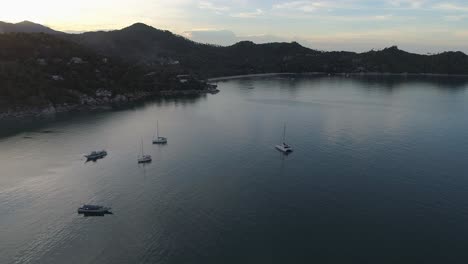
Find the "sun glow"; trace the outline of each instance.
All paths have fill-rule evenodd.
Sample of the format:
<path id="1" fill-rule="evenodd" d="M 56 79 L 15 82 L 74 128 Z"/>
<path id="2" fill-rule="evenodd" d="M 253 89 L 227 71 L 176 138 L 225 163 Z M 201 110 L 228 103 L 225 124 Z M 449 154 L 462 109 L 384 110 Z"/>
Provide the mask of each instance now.
<path id="1" fill-rule="evenodd" d="M 124 27 L 136 22 L 140 22 L 152 24 L 157 21 L 161 25 L 173 14 L 169 6 L 164 6 L 166 1 L 152 1 L 136 0 L 132 1 L 124 0 L 81 0 L 77 1 L 59 0 L 45 0 L 41 1 L 33 0 L 18 0 L 14 1 L 6 0 L 0 0 L 0 21 L 17 22 L 27 20 L 50 26 L 58 30 L 81 30 L 114 29 Z"/>
<path id="2" fill-rule="evenodd" d="M 397 45 L 412 52 L 440 52 L 446 50 L 461 50 L 468 53 L 466 45 L 468 38 L 466 31 L 468 21 L 466 0 L 453 0 L 448 4 L 442 0 L 413 1 L 405 0 L 372 1 L 364 0 L 324 0 L 318 1 L 272 0 L 253 1 L 239 0 L 12 0 L 0 0 L 0 21 L 17 22 L 27 20 L 48 26 L 56 30 L 68 32 L 119 29 L 139 21 L 155 27 L 191 37 L 190 32 L 198 32 L 198 36 L 204 36 L 197 41 L 228 45 L 250 36 L 256 36 L 264 42 L 279 41 L 297 41 L 304 45 L 318 49 L 363 51 Z M 199 28 L 215 30 L 198 31 Z"/>

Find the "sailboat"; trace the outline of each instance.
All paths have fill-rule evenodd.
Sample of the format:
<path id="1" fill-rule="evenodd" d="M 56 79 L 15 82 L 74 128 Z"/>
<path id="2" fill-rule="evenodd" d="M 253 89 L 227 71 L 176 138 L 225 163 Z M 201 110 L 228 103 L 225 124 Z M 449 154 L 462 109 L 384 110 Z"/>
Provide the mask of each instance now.
<path id="1" fill-rule="evenodd" d="M 286 129 L 286 125 L 284 125 L 283 134 L 283 140 L 282 144 L 276 145 L 276 149 L 286 154 L 293 152 L 293 150 L 291 146 L 286 143 L 285 142 Z"/>
<path id="2" fill-rule="evenodd" d="M 152 161 L 152 159 L 151 155 L 145 154 L 144 155 L 143 144 L 143 139 L 141 142 L 141 154 L 138 158 L 138 163 L 148 163 Z"/>
<path id="3" fill-rule="evenodd" d="M 167 138 L 159 136 L 159 131 L 158 120 L 157 123 L 157 127 L 156 131 L 157 133 L 156 137 L 153 137 L 153 144 L 166 144 L 167 142 Z"/>

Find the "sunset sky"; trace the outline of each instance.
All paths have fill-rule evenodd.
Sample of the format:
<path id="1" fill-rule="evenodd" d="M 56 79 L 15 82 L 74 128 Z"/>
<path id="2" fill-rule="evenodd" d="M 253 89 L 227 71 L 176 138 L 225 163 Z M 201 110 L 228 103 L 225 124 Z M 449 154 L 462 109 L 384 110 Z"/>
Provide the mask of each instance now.
<path id="1" fill-rule="evenodd" d="M 136 22 L 142 22 L 161 29 L 167 29 L 198 41 L 227 45 L 232 44 L 240 40 L 250 39 L 256 42 L 287 41 L 297 41 L 308 47 L 325 50 L 341 50 L 362 51 L 396 45 L 407 50 L 420 53 L 435 52 L 446 50 L 460 50 L 468 53 L 468 1 L 455 0 L 449 1 L 425 0 L 386 0 L 380 1 L 358 0 L 311 1 L 277 0 L 262 0 L 258 1 L 236 0 L 229 1 L 217 0 L 200 1 L 196 0 L 81 0 L 77 1 L 57 0 L 0 0 L 0 21 L 13 22 L 28 20 L 46 25 L 58 30 L 71 32 L 80 31 L 118 29 Z"/>

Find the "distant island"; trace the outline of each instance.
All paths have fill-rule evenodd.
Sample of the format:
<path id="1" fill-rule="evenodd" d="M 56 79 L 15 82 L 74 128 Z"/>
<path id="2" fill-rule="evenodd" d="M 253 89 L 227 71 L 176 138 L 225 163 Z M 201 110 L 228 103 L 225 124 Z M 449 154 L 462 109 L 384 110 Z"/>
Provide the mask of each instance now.
<path id="1" fill-rule="evenodd" d="M 382 50 L 359 53 L 341 51 L 337 52 L 327 52 L 310 49 L 302 46 L 298 42 L 258 44 L 248 41 L 243 41 L 231 46 L 219 46 L 194 42 L 181 36 L 140 23 L 134 24 L 121 30 L 90 32 L 78 34 L 69 34 L 57 31 L 41 25 L 26 21 L 15 24 L 0 22 L 0 117 L 27 114 L 37 114 L 70 110 L 80 108 L 90 108 L 142 99 L 151 96 L 160 96 L 212 92 L 214 87 L 205 81 L 209 78 L 239 75 L 271 73 L 305 73 L 316 72 L 328 74 L 344 73 L 349 74 L 421 74 L 468 75 L 468 56 L 461 52 L 447 52 L 431 55 L 422 55 L 405 52 L 394 46 Z"/>

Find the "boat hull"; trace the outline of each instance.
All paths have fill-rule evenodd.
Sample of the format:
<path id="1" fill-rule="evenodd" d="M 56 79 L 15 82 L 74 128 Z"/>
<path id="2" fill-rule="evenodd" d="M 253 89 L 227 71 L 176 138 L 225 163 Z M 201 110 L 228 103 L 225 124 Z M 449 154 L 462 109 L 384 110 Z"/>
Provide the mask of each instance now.
<path id="1" fill-rule="evenodd" d="M 152 157 L 149 155 L 142 155 L 144 156 L 140 156 L 138 159 L 138 163 L 140 164 L 141 163 L 150 163 L 152 161 Z"/>
<path id="2" fill-rule="evenodd" d="M 102 156 L 84 156 L 88 159 L 86 160 L 95 160 L 102 159 L 106 156 L 104 155 L 100 155 Z"/>
<path id="3" fill-rule="evenodd" d="M 165 138 L 157 138 L 159 139 L 154 139 L 153 142 L 153 144 L 167 144 L 167 139 Z"/>
<path id="4" fill-rule="evenodd" d="M 279 151 L 285 153 L 291 153 L 293 152 L 292 148 L 285 148 L 284 146 L 280 145 L 276 145 L 275 148 Z"/>
<path id="5" fill-rule="evenodd" d="M 98 209 L 92 209 L 80 207 L 77 211 L 79 215 L 80 214 L 91 214 L 89 215 L 96 214 L 112 214 L 110 210 L 112 209 L 108 207 L 96 208 Z"/>
<path id="6" fill-rule="evenodd" d="M 96 160 L 101 159 L 107 156 L 107 152 L 103 151 L 105 152 L 102 152 L 94 154 L 85 155 L 85 158 L 87 158 L 87 160 Z"/>
<path id="7" fill-rule="evenodd" d="M 108 210 L 86 210 L 78 209 L 78 214 L 106 214 L 111 212 Z"/>

